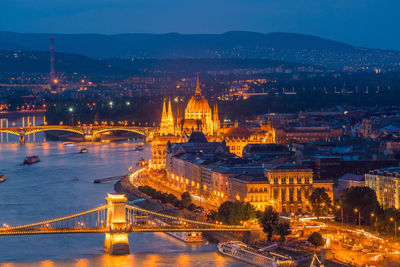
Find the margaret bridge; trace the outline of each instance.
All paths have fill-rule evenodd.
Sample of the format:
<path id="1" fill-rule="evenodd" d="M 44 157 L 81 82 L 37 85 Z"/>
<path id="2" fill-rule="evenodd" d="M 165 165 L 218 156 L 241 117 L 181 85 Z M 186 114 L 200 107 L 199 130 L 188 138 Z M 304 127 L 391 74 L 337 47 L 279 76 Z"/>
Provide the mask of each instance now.
<path id="1" fill-rule="evenodd" d="M 102 133 L 113 131 L 124 131 L 133 132 L 144 136 L 148 136 L 152 132 L 155 127 L 145 126 L 125 126 L 121 125 L 113 126 L 93 126 L 79 125 L 75 126 L 53 125 L 44 125 L 42 126 L 36 126 L 14 127 L 5 127 L 0 128 L 0 133 L 7 133 L 19 136 L 19 142 L 24 145 L 25 141 L 25 136 L 31 134 L 39 132 L 48 131 L 63 131 L 76 133 L 84 136 L 85 140 L 90 141 L 94 140 Z"/>
<path id="2" fill-rule="evenodd" d="M 127 204 L 127 198 L 122 194 L 116 194 L 110 193 L 106 198 L 107 204 L 98 207 L 93 209 L 62 217 L 18 226 L 12 226 L 4 225 L 0 230 L 0 236 L 21 235 L 62 234 L 101 233 L 105 233 L 105 237 L 104 248 L 106 252 L 114 255 L 129 254 L 129 247 L 128 234 L 142 232 L 205 232 L 228 231 L 251 231 L 250 227 L 240 226 L 231 226 L 193 220 L 172 216 L 143 209 Z"/>

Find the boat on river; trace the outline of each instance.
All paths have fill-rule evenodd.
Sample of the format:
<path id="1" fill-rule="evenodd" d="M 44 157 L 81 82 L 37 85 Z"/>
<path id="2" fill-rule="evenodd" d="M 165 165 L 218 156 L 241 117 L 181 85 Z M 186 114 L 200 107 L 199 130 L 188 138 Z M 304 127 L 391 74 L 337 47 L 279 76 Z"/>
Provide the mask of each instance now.
<path id="1" fill-rule="evenodd" d="M 187 243 L 200 243 L 203 241 L 201 232 L 166 232 L 167 234 L 180 240 Z"/>
<path id="2" fill-rule="evenodd" d="M 6 180 L 6 176 L 4 174 L 0 174 L 0 182 L 5 182 Z"/>
<path id="3" fill-rule="evenodd" d="M 245 262 L 256 266 L 269 267 L 292 266 L 297 266 L 297 263 L 289 257 L 277 254 L 278 253 L 267 252 L 253 248 L 248 246 L 242 242 L 238 241 L 232 241 L 228 242 L 222 242 L 217 245 L 218 249 L 221 254 L 232 257 Z"/>
<path id="4" fill-rule="evenodd" d="M 75 146 L 75 143 L 71 142 L 64 142 L 63 145 L 68 147 Z"/>
<path id="5" fill-rule="evenodd" d="M 82 148 L 79 153 L 81 154 L 89 152 L 88 151 L 86 148 Z"/>
<path id="6" fill-rule="evenodd" d="M 26 164 L 30 164 L 28 165 L 33 164 L 39 162 L 40 162 L 40 160 L 38 156 L 36 155 L 32 156 L 30 156 L 25 158 L 23 163 Z"/>

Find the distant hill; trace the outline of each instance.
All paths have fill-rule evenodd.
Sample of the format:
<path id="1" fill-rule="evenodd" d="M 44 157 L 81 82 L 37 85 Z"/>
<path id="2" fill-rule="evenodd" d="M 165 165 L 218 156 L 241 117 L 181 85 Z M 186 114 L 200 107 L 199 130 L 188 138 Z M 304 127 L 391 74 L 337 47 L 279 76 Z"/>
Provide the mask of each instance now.
<path id="1" fill-rule="evenodd" d="M 214 59 L 207 58 L 193 59 L 188 58 L 170 59 L 126 59 L 122 58 L 104 59 L 97 59 L 75 54 L 59 53 L 55 53 L 56 71 L 68 74 L 76 73 L 98 77 L 112 75 L 121 75 L 125 76 L 139 74 L 146 72 L 165 73 L 189 73 L 215 71 L 229 71 L 241 69 L 250 70 L 264 70 L 270 68 L 280 68 L 285 69 L 302 68 L 323 69 L 320 67 L 315 67 L 300 63 L 294 63 L 268 59 L 244 59 L 240 58 Z M 21 73 L 27 74 L 32 73 L 48 75 L 50 66 L 50 53 L 46 51 L 20 51 L 0 51 L 0 76 L 14 76 Z"/>
<path id="2" fill-rule="evenodd" d="M 334 41 L 329 40 L 314 36 L 288 33 L 272 33 L 266 34 L 251 32 L 229 32 L 221 34 L 179 34 L 175 33 L 161 34 L 122 34 L 112 35 L 90 34 L 26 34 L 0 31 L 0 50 L 30 50 L 49 51 L 49 36 L 53 35 L 55 39 L 55 48 L 57 52 L 79 54 L 94 58 L 153 58 L 157 59 L 170 58 L 263 58 L 304 63 L 338 69 L 347 68 L 377 67 L 386 68 L 397 66 L 400 61 L 400 53 L 395 51 L 361 48 Z"/>

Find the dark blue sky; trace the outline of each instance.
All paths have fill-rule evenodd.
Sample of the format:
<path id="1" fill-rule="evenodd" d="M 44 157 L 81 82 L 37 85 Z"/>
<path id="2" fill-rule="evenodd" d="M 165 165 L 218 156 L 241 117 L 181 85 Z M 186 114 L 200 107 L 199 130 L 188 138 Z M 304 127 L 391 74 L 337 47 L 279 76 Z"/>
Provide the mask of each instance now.
<path id="1" fill-rule="evenodd" d="M 138 32 L 159 33 L 173 32 L 186 33 L 220 33 L 233 30 L 246 30 L 266 33 L 278 31 L 311 34 L 360 46 L 375 48 L 387 48 L 400 50 L 400 0 L 195 0 L 50 0 L 0 0 L 0 30 L 24 32 L 85 33 L 105 33 L 109 34 Z"/>

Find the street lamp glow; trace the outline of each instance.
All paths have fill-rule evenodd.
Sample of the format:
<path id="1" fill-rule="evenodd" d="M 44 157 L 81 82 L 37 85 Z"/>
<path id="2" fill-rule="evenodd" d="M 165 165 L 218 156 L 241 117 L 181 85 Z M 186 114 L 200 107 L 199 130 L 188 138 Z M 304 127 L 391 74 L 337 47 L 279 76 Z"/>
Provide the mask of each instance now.
<path id="1" fill-rule="evenodd" d="M 69 107 L 69 112 L 73 112 L 74 111 L 73 107 Z"/>

